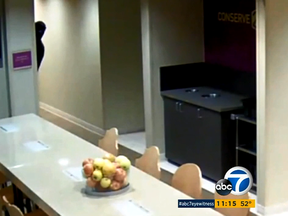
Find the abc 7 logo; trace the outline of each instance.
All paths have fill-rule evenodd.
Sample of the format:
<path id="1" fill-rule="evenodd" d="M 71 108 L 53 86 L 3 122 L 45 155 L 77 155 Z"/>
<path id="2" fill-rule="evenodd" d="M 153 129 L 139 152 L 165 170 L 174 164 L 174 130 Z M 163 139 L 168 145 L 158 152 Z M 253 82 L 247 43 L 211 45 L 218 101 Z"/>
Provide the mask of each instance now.
<path id="1" fill-rule="evenodd" d="M 223 179 L 219 180 L 216 184 L 215 189 L 219 195 L 224 196 L 229 195 L 231 192 L 233 188 L 233 187 L 230 181 L 226 179 Z"/>
<path id="2" fill-rule="evenodd" d="M 245 194 L 250 191 L 251 188 L 253 184 L 253 179 L 251 173 L 246 169 L 242 167 L 234 167 L 229 170 L 225 175 L 224 179 L 219 180 L 216 184 L 215 187 L 216 192 L 220 195 L 223 196 L 229 195 L 231 193 L 234 195 L 241 195 Z"/>

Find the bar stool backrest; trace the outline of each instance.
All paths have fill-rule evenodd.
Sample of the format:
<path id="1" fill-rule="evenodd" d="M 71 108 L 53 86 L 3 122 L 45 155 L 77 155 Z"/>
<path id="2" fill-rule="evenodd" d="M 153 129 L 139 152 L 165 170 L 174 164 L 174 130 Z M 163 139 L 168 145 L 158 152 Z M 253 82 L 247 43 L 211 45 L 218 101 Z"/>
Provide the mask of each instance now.
<path id="1" fill-rule="evenodd" d="M 107 130 L 103 138 L 98 141 L 98 146 L 102 149 L 115 156 L 119 155 L 118 154 L 118 129 L 116 128 L 112 128 L 108 130 Z"/>
<path id="2" fill-rule="evenodd" d="M 160 155 L 158 147 L 154 146 L 147 148 L 144 154 L 139 158 L 135 160 L 135 166 L 139 169 L 148 174 L 158 179 L 162 178 L 161 177 L 161 170 L 159 164 L 159 159 Z"/>
<path id="3" fill-rule="evenodd" d="M 202 173 L 198 165 L 191 163 L 187 163 L 179 167 L 175 173 L 172 178 L 171 186 L 180 191 L 191 197 L 201 199 L 202 197 Z"/>
<path id="4" fill-rule="evenodd" d="M 2 199 L 5 204 L 6 207 L 8 211 L 10 216 L 24 216 L 20 209 L 16 206 L 15 205 L 11 205 L 8 201 L 4 195 L 2 198 Z"/>

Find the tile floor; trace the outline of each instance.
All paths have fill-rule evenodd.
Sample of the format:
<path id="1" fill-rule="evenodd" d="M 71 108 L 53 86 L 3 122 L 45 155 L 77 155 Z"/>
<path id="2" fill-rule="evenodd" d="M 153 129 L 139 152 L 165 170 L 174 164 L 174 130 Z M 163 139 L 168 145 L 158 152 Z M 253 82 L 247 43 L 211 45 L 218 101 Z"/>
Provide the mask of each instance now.
<path id="1" fill-rule="evenodd" d="M 136 152 L 142 154 L 145 152 L 146 146 L 146 136 L 145 132 L 135 132 L 137 133 L 120 134 L 119 137 L 119 143 L 120 143 L 127 148 L 131 149 Z"/>

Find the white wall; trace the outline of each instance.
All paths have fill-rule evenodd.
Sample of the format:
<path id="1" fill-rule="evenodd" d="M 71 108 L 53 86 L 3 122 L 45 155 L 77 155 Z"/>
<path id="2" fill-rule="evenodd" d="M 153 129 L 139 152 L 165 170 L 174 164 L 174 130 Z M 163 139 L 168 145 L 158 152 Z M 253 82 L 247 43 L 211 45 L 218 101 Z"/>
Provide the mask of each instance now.
<path id="1" fill-rule="evenodd" d="M 287 113 L 288 105 L 287 95 L 288 90 L 287 86 L 288 80 L 288 64 L 287 60 L 288 40 L 288 15 L 288 0 L 266 0 L 264 5 L 263 0 L 257 0 L 257 62 L 257 89 L 258 93 L 257 104 L 257 130 L 258 136 L 257 151 L 257 168 L 258 172 L 257 189 L 258 201 L 261 207 L 261 213 L 270 214 L 275 214 L 286 210 L 286 216 L 288 211 L 288 188 L 287 183 L 288 171 L 287 167 L 288 159 L 287 155 L 288 151 L 288 117 Z"/>
<path id="2" fill-rule="evenodd" d="M 4 67 L 0 68 L 0 119 L 9 117 L 10 112 L 9 107 L 10 103 L 8 99 L 8 95 L 9 91 L 8 86 L 8 73 L 5 62 L 6 61 L 5 48 L 4 48 L 7 43 L 5 37 L 6 33 L 4 30 L 4 20 L 2 19 L 0 20 L 1 24 L 1 49 L 2 47 L 1 52 L 2 58 L 0 61 L 2 61 L 0 64 Z M 4 12 L 5 10 L 4 5 L 4 1 L 2 0 L 0 0 L 0 11 L 1 17 L 4 17 Z"/>
<path id="3" fill-rule="evenodd" d="M 142 0 L 142 33 L 143 41 L 142 45 L 143 53 L 143 75 L 144 83 L 145 105 L 145 119 L 146 129 L 147 145 L 157 145 L 160 149 L 164 153 L 164 131 L 163 102 L 160 93 L 160 73 L 159 68 L 162 66 L 174 65 L 204 61 L 204 40 L 203 17 L 203 0 Z"/>
<path id="4" fill-rule="evenodd" d="M 100 64 L 99 41 L 98 0 L 84 1 L 78 0 L 58 1 L 35 0 L 35 21 L 41 20 L 46 23 L 47 29 L 43 39 L 46 51 L 40 70 L 39 77 L 39 87 L 40 101 L 91 124 L 98 127 L 103 128 L 102 93 Z"/>
<path id="5" fill-rule="evenodd" d="M 30 113 L 38 113 L 37 76 L 35 71 L 36 67 L 35 57 L 33 55 L 33 66 L 32 68 L 13 72 L 12 57 L 12 53 L 17 51 L 26 50 L 30 50 L 34 53 L 35 46 L 34 27 L 34 0 L 17 1 L 19 0 L 5 0 L 6 22 L 7 48 L 9 85 L 10 89 L 12 116 L 19 115 Z"/>

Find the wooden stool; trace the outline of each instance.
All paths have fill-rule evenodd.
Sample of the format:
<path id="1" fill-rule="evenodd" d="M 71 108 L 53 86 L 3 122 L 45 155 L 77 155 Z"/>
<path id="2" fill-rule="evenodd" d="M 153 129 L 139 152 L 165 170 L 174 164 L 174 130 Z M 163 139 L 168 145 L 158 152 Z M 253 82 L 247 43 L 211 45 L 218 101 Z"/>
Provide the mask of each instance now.
<path id="1" fill-rule="evenodd" d="M 147 148 L 144 154 L 139 158 L 135 160 L 135 166 L 139 169 L 148 174 L 158 179 L 162 178 L 161 177 L 161 170 L 159 164 L 159 158 L 160 156 L 158 147 L 154 146 Z"/>
<path id="2" fill-rule="evenodd" d="M 6 177 L 1 171 L 0 174 L 0 186 L 3 185 L 4 185 L 4 187 L 0 187 L 0 213 L 5 205 L 2 200 L 1 197 L 5 196 L 7 200 L 11 203 L 15 203 L 14 194 L 15 193 L 14 189 L 12 184 L 8 186 L 8 184 L 9 180 Z M 28 212 L 32 211 L 31 210 L 31 204 L 29 198 L 23 194 L 23 207 L 24 205 L 24 199 L 25 201 L 25 206 Z"/>
<path id="3" fill-rule="evenodd" d="M 47 214 L 41 210 L 39 209 L 36 210 L 30 213 L 25 214 L 24 215 L 18 207 L 12 204 L 10 204 L 10 203 L 4 195 L 2 198 L 2 200 L 3 202 L 8 211 L 10 216 L 47 216 Z"/>
<path id="4" fill-rule="evenodd" d="M 1 197 L 5 196 L 6 198 L 9 202 L 10 203 L 14 203 L 14 199 L 13 188 L 12 186 L 7 186 L 9 187 L 5 187 L 1 189 L 0 190 L 0 197 Z M 1 198 L 0 201 L 0 211 L 1 213 L 4 208 L 5 204 Z"/>
<path id="5" fill-rule="evenodd" d="M 202 173 L 200 169 L 196 164 L 188 163 L 179 167 L 175 173 L 172 178 L 171 186 L 180 191 L 191 197 L 201 199 L 202 197 Z"/>
<path id="6" fill-rule="evenodd" d="M 115 156 L 119 155 L 118 154 L 118 132 L 117 128 L 112 128 L 108 130 L 107 130 L 103 138 L 98 141 L 98 146 L 102 149 Z"/>
<path id="7" fill-rule="evenodd" d="M 218 208 L 215 210 L 226 216 L 248 216 L 250 212 L 250 209 L 246 208 Z M 249 197 L 248 193 L 243 195 L 237 195 L 230 194 L 226 196 L 221 196 L 216 191 L 214 195 L 215 199 L 249 199 Z"/>
<path id="8" fill-rule="evenodd" d="M 5 187 L 0 187 L 0 197 L 5 196 L 6 196 L 9 201 L 13 203 L 14 202 L 14 198 L 13 189 L 12 185 L 10 186 L 7 185 L 8 180 L 5 175 L 1 172 L 0 173 L 0 186 L 2 185 Z M 3 202 L 1 198 L 0 201 L 0 212 L 2 212 L 2 210 L 5 204 Z"/>

